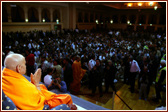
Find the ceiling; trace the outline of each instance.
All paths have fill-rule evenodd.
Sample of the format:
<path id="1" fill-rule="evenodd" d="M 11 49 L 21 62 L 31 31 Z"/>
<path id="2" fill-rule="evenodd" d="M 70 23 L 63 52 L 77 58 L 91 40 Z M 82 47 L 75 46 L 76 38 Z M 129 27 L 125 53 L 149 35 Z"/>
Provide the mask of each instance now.
<path id="1" fill-rule="evenodd" d="M 75 5 L 79 7 L 81 6 L 89 8 L 97 9 L 101 10 L 99 9 L 108 10 L 123 9 L 154 9 L 154 6 L 157 5 L 157 8 L 165 8 L 166 10 L 166 2 L 153 2 L 152 6 L 151 4 L 148 3 L 150 2 L 73 2 L 73 4 L 77 4 Z M 141 4 L 141 6 L 138 5 Z M 132 5 L 129 5 L 130 4 Z"/>

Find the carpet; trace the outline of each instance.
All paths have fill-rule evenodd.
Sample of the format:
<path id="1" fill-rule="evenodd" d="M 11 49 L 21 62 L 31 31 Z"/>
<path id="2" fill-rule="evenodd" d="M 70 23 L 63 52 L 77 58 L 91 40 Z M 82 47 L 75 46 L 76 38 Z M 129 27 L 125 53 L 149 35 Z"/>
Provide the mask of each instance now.
<path id="1" fill-rule="evenodd" d="M 101 94 L 104 96 L 100 97 L 100 94 L 97 86 L 96 91 L 93 97 L 92 94 L 93 96 L 91 88 L 89 91 L 88 85 L 82 85 L 80 89 L 80 92 L 77 94 L 75 95 L 81 95 L 88 98 L 101 103 L 106 104 L 112 97 L 113 91 L 111 87 L 110 87 L 108 92 L 104 93 Z M 117 91 L 122 87 L 123 83 L 122 81 L 118 81 L 117 83 L 115 83 L 116 92 Z M 105 85 L 102 86 L 103 91 L 105 91 Z"/>

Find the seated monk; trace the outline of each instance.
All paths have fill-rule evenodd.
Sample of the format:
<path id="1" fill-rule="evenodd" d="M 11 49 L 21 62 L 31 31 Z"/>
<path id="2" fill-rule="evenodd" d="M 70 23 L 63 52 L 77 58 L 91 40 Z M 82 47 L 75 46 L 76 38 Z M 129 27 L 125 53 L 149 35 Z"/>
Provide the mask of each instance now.
<path id="1" fill-rule="evenodd" d="M 31 82 L 26 79 L 22 74 L 25 74 L 26 70 L 26 63 L 25 59 L 22 55 L 18 54 L 10 54 L 5 58 L 4 65 L 5 67 L 2 72 L 2 88 L 5 94 L 6 95 L 13 101 L 17 108 L 17 109 L 24 110 L 42 110 L 45 104 L 49 105 L 50 109 L 51 109 L 61 104 L 66 104 L 72 109 L 74 109 L 74 106 L 70 95 L 66 94 L 60 94 L 58 95 L 52 92 L 48 91 L 46 87 L 42 84 L 39 84 L 41 77 L 41 69 L 38 69 L 33 76 L 33 74 L 31 74 Z"/>

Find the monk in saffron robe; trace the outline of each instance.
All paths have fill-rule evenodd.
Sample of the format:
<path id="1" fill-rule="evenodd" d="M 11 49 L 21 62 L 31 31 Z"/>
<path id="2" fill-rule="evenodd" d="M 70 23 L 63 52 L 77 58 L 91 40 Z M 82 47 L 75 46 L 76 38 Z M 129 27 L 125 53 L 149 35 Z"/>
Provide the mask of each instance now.
<path id="1" fill-rule="evenodd" d="M 74 61 L 72 65 L 73 75 L 73 81 L 70 85 L 70 90 L 74 93 L 76 93 L 80 91 L 81 83 L 81 81 L 86 72 L 86 70 L 82 69 L 81 66 L 80 58 L 81 57 L 77 56 L 75 61 Z"/>
<path id="2" fill-rule="evenodd" d="M 42 84 L 39 84 L 41 77 L 41 69 L 38 69 L 33 76 L 33 74 L 31 74 L 31 82 L 26 79 L 22 74 L 25 74 L 26 70 L 26 63 L 25 59 L 22 55 L 18 54 L 10 54 L 5 58 L 5 62 L 4 63 L 5 67 L 3 71 L 2 72 L 2 88 L 5 94 L 6 95 L 13 101 L 17 108 L 17 109 L 24 110 L 42 110 L 45 104 L 48 104 L 50 108 L 50 109 L 57 106 L 61 104 L 74 105 L 71 103 L 73 103 L 70 95 L 66 94 L 60 94 L 58 95 L 52 92 L 48 91 L 46 87 Z"/>

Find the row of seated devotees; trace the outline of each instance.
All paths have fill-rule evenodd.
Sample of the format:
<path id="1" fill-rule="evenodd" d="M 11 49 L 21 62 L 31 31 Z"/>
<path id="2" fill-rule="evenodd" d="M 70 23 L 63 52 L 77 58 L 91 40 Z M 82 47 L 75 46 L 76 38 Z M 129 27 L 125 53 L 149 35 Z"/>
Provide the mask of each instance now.
<path id="1" fill-rule="evenodd" d="M 67 104 L 67 108 L 72 109 L 70 110 L 75 110 L 77 109 L 76 105 L 74 105 L 70 95 L 66 94 L 56 94 L 47 90 L 47 89 L 44 84 L 39 84 L 41 76 L 41 69 L 38 69 L 34 74 L 31 74 L 31 82 L 26 79 L 22 74 L 25 74 L 26 70 L 26 63 L 25 59 L 22 55 L 13 53 L 7 56 L 5 59 L 4 65 L 5 67 L 2 72 L 2 89 L 5 97 L 2 99 L 6 100 L 1 103 L 5 104 L 3 105 L 3 109 L 10 109 L 10 106 L 8 106 L 4 107 L 6 102 L 5 101 L 10 98 L 12 100 L 8 100 L 8 102 L 14 101 L 13 102 L 18 110 L 42 110 L 46 104 L 47 106 L 48 104 L 49 109 L 52 109 L 59 105 L 63 104 Z"/>

